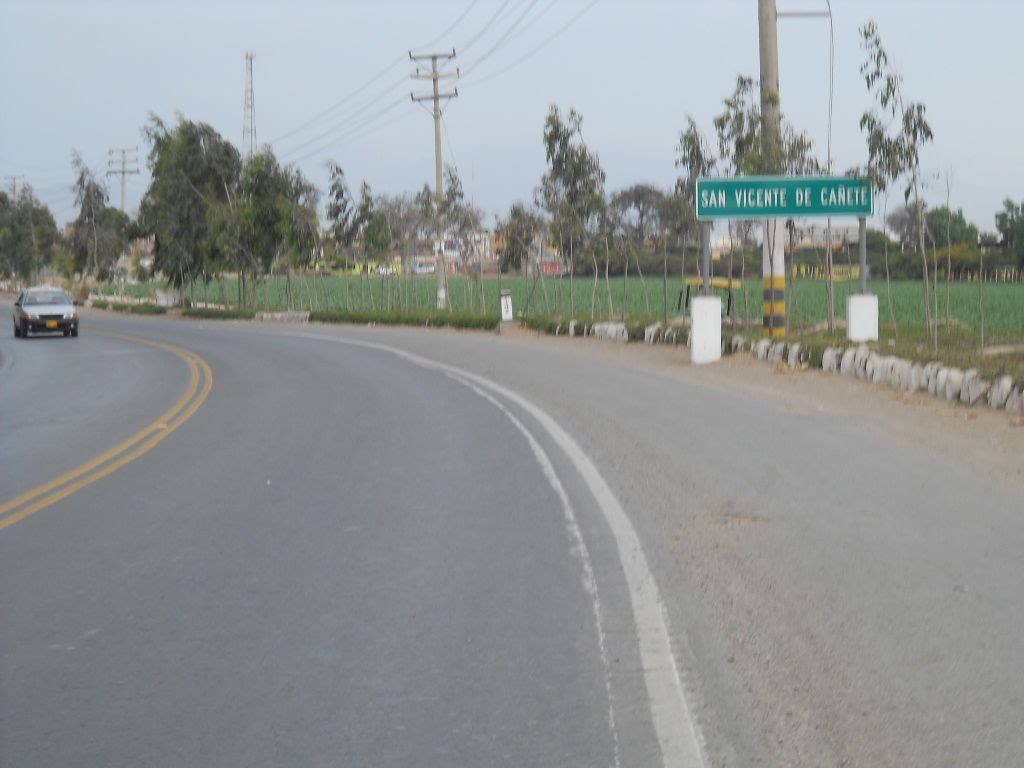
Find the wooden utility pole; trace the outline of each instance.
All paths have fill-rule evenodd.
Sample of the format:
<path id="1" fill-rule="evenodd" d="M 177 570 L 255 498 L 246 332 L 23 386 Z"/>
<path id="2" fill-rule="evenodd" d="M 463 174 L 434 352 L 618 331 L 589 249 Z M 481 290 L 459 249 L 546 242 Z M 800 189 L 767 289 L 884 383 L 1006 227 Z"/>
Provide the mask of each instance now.
<path id="1" fill-rule="evenodd" d="M 447 307 L 447 284 L 446 265 L 444 256 L 443 183 L 441 145 L 441 99 L 450 99 L 458 96 L 457 88 L 448 93 L 440 93 L 439 81 L 443 79 L 457 79 L 460 72 L 441 72 L 438 67 L 438 61 L 451 61 L 457 54 L 453 48 L 450 53 L 409 54 L 410 59 L 414 61 L 431 60 L 431 71 L 422 73 L 417 69 L 412 79 L 432 80 L 432 94 L 421 96 L 410 94 L 411 99 L 416 102 L 433 101 L 435 165 L 435 187 L 438 248 L 435 265 L 438 279 L 437 296 L 437 305 L 440 310 Z"/>
<path id="2" fill-rule="evenodd" d="M 140 173 L 137 166 L 137 147 L 131 148 L 113 148 L 108 151 L 108 166 L 107 175 L 121 175 L 121 186 L 120 209 L 122 213 L 126 213 L 126 175 L 136 175 Z M 128 158 L 129 153 L 133 153 L 134 157 Z M 119 153 L 120 159 L 114 159 Z M 136 164 L 130 169 L 129 164 Z M 120 169 L 115 168 L 119 163 Z"/>

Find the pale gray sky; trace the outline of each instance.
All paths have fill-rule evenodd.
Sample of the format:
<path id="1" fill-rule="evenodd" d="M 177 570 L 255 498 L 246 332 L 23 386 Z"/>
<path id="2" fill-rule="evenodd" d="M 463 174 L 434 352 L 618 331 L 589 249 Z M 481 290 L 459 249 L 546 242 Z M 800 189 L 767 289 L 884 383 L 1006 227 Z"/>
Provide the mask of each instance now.
<path id="1" fill-rule="evenodd" d="M 758 76 L 756 0 L 384 0 L 373 2 L 342 0 L 0 0 L 0 184 L 10 190 L 9 176 L 24 176 L 61 224 L 74 217 L 70 152 L 78 148 L 88 164 L 104 173 L 110 147 L 138 146 L 142 174 L 128 178 L 128 208 L 135 208 L 147 185 L 146 144 L 140 131 L 152 112 L 171 122 L 177 114 L 210 124 L 238 146 L 242 138 L 245 51 L 253 50 L 256 127 L 259 144 L 270 142 L 281 161 L 294 162 L 321 188 L 326 186 L 325 160 L 334 159 L 344 168 L 354 189 L 365 178 L 375 191 L 394 193 L 433 183 L 433 135 L 431 115 L 408 99 L 410 91 L 425 92 L 430 83 L 413 81 L 407 51 L 458 50 L 459 95 L 445 110 L 444 161 L 456 163 L 467 191 L 487 213 L 489 225 L 517 199 L 528 200 L 546 167 L 541 139 L 544 116 L 551 102 L 583 113 L 585 139 L 600 156 L 610 191 L 643 181 L 669 188 L 676 177 L 674 149 L 688 113 L 708 132 L 738 73 Z M 857 31 L 868 18 L 877 21 L 884 44 L 903 76 L 906 96 L 925 103 L 936 138 L 923 158 L 930 204 L 945 204 L 947 174 L 952 179 L 951 202 L 983 230 L 994 231 L 993 217 L 1005 197 L 1024 198 L 1024 102 L 1020 94 L 1024 64 L 1017 44 L 1024 25 L 1024 4 L 1016 0 L 832 0 L 835 35 L 835 98 L 833 118 L 833 167 L 838 173 L 866 159 L 858 118 L 871 103 L 858 69 L 864 58 Z M 780 97 L 786 118 L 812 136 L 823 160 L 827 139 L 829 34 L 827 19 L 780 19 Z M 825 10 L 825 0 L 778 0 L 779 10 Z M 112 205 L 119 203 L 119 178 L 108 177 Z M 345 98 L 379 74 L 379 78 L 353 98 Z"/>

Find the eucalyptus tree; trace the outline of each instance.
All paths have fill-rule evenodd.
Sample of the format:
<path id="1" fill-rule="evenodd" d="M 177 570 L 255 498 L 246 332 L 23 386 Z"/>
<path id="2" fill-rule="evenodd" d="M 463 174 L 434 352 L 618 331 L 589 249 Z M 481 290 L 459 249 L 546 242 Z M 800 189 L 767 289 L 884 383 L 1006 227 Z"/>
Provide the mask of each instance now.
<path id="1" fill-rule="evenodd" d="M 1002 241 L 1003 246 L 1008 254 L 1014 257 L 1017 265 L 1024 271 L 1024 202 L 1018 203 L 1007 197 L 1003 204 L 1003 209 L 995 215 L 995 224 Z"/>
<path id="2" fill-rule="evenodd" d="M 548 171 L 542 177 L 541 196 L 551 217 L 552 234 L 558 241 L 561 249 L 568 247 L 570 315 L 575 313 L 572 285 L 577 263 L 577 255 L 584 248 L 587 234 L 595 230 L 605 203 L 604 194 L 605 173 L 601 167 L 597 154 L 588 148 L 582 136 L 582 116 L 572 108 L 564 119 L 557 105 L 551 105 L 545 121 L 543 136 Z"/>
<path id="3" fill-rule="evenodd" d="M 676 151 L 675 166 L 684 174 L 677 179 L 675 191 L 675 200 L 667 204 L 665 217 L 678 237 L 681 247 L 681 278 L 685 280 L 685 257 L 687 240 L 695 239 L 697 231 L 696 208 L 696 180 L 702 177 L 713 175 L 718 167 L 718 160 L 712 147 L 691 115 L 687 115 L 687 125 L 680 133 Z M 698 257 L 697 264 L 701 263 Z"/>
<path id="4" fill-rule="evenodd" d="M 510 208 L 506 217 L 498 221 L 495 231 L 496 238 L 501 244 L 498 249 L 499 267 L 501 272 L 520 271 L 528 266 L 530 250 L 543 230 L 542 216 L 522 202 L 516 202 Z"/>
<path id="5" fill-rule="evenodd" d="M 356 207 L 343 170 L 337 163 L 330 162 L 328 166 L 330 178 L 326 213 L 330 226 L 328 231 L 336 246 L 344 252 L 347 266 L 348 251 L 351 247 L 357 234 Z"/>
<path id="6" fill-rule="evenodd" d="M 26 184 L 19 191 L 16 198 L 0 191 L 0 275 L 17 277 L 26 282 L 31 282 L 32 278 L 40 269 L 53 263 L 61 245 L 61 239 L 51 212 L 48 207 L 36 198 L 30 186 Z"/>
<path id="7" fill-rule="evenodd" d="M 466 306 L 470 306 L 478 294 L 482 311 L 484 309 L 485 299 L 482 277 L 483 255 L 477 251 L 477 241 L 482 228 L 483 212 L 466 200 L 463 185 L 455 168 L 449 165 L 446 169 L 446 180 L 442 205 L 442 215 L 446 228 L 446 237 L 453 239 L 462 255 L 464 267 L 477 283 L 476 291 L 466 296 Z M 471 253 L 478 259 L 478 270 L 474 276 L 466 257 L 466 253 Z"/>
<path id="8" fill-rule="evenodd" d="M 205 283 L 238 258 L 237 209 L 242 161 L 238 150 L 209 125 L 179 117 L 176 125 L 170 126 L 152 114 L 144 132 L 151 146 L 148 158 L 151 181 L 140 206 L 139 229 L 155 238 L 154 268 L 162 273 L 171 284 L 180 289 L 202 277 Z"/>
<path id="9" fill-rule="evenodd" d="M 871 109 L 864 112 L 860 121 L 860 128 L 867 136 L 868 170 L 873 187 L 881 191 L 901 179 L 905 180 L 904 200 L 918 211 L 924 211 L 921 196 L 920 155 L 922 149 L 934 136 L 926 117 L 925 104 L 907 100 L 903 92 L 903 77 L 893 66 L 881 40 L 876 23 L 870 21 L 861 28 L 861 45 L 867 56 L 860 69 L 868 90 L 876 101 L 880 110 Z M 925 247 L 925 216 L 918 216 L 916 246 L 922 258 L 922 270 L 925 326 L 934 333 L 934 342 L 937 347 L 937 327 L 932 321 L 927 255 Z"/>
<path id="10" fill-rule="evenodd" d="M 84 162 L 76 150 L 72 155 L 72 165 L 76 178 L 72 188 L 79 211 L 72 227 L 71 245 L 76 271 L 90 272 L 99 279 L 109 279 L 114 263 L 127 246 L 129 220 L 120 210 L 107 206 L 108 194 L 106 186 Z"/>

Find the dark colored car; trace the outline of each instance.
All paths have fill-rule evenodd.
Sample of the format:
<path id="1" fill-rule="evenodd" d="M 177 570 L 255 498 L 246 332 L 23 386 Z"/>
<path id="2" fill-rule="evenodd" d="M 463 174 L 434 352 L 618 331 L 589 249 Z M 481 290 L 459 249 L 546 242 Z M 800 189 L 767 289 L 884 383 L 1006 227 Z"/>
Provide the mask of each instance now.
<path id="1" fill-rule="evenodd" d="M 77 308 L 69 295 L 63 289 L 47 286 L 40 286 L 26 289 L 15 302 L 13 320 L 15 337 L 27 338 L 30 333 L 49 333 L 62 332 L 64 336 L 78 337 L 79 317 Z"/>

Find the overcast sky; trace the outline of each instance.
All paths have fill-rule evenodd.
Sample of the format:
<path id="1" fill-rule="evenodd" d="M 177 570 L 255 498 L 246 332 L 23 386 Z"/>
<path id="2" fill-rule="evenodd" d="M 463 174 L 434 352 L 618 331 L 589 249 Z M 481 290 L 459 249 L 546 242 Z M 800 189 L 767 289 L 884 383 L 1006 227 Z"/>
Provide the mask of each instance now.
<path id="1" fill-rule="evenodd" d="M 468 194 L 485 210 L 489 227 L 516 200 L 529 200 L 545 168 L 541 128 L 550 103 L 581 112 L 585 139 L 601 158 L 609 192 L 641 181 L 671 187 L 678 134 L 690 113 L 707 132 L 740 73 L 758 77 L 757 1 L 753 0 L 336 0 L 0 0 L 0 184 L 9 192 L 12 176 L 24 176 L 61 224 L 75 217 L 70 159 L 73 148 L 100 174 L 107 172 L 109 148 L 138 146 L 141 174 L 128 179 L 127 208 L 135 209 L 148 183 L 146 142 L 141 131 L 151 113 L 173 122 L 177 115 L 208 123 L 238 146 L 242 140 L 246 50 L 253 50 L 256 138 L 324 188 L 328 158 L 342 165 L 354 190 L 364 178 L 376 192 L 412 191 L 434 180 L 432 117 L 408 95 L 428 92 L 430 82 L 412 81 L 408 52 L 458 51 L 459 95 L 444 110 L 443 160 L 457 166 Z M 983 230 L 994 231 L 993 217 L 1005 197 L 1024 198 L 1024 105 L 1020 33 L 1024 26 L 1024 4 L 1017 0 L 832 0 L 835 41 L 833 167 L 838 173 L 867 159 L 858 119 L 871 102 L 861 77 L 860 26 L 872 18 L 903 80 L 907 99 L 924 102 L 936 138 L 922 158 L 930 205 L 945 204 L 947 177 L 951 180 L 950 202 Z M 780 19 L 779 26 L 781 104 L 787 119 L 812 136 L 822 161 L 826 155 L 829 93 L 829 20 Z M 777 0 L 780 11 L 825 10 L 826 0 Z M 119 205 L 120 178 L 109 176 L 111 205 Z M 902 201 L 899 191 L 889 201 L 890 208 Z"/>

